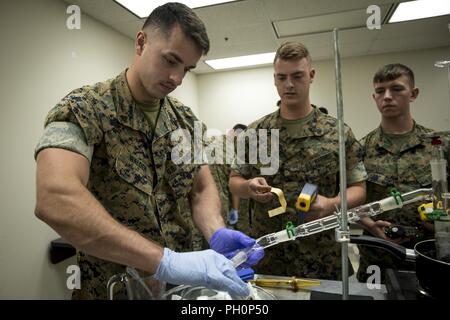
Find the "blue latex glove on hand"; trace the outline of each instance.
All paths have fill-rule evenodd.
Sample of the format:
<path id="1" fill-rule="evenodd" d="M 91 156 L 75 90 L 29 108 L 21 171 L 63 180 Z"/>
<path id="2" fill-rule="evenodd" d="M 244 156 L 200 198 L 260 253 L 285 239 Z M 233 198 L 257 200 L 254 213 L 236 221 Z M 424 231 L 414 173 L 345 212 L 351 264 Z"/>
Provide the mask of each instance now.
<path id="1" fill-rule="evenodd" d="M 245 248 L 252 247 L 256 243 L 255 239 L 249 237 L 241 232 L 230 229 L 224 228 L 219 228 L 212 236 L 210 242 L 210 247 L 215 251 L 222 254 L 226 257 L 230 259 L 237 253 L 237 251 Z M 240 265 L 239 268 L 248 268 L 254 265 L 260 261 L 264 256 L 264 252 L 263 248 L 259 248 L 261 249 L 254 250 L 248 255 L 247 261 Z"/>
<path id="2" fill-rule="evenodd" d="M 241 280 L 238 275 L 230 260 L 212 250 L 207 250 L 192 252 L 178 253 L 164 247 L 164 254 L 154 276 L 155 279 L 178 285 L 183 284 L 198 286 L 202 286 L 221 291 L 227 291 L 233 296 L 248 296 L 250 293 L 246 283 Z"/>
<path id="3" fill-rule="evenodd" d="M 228 215 L 227 219 L 229 224 L 232 225 L 236 224 L 238 220 L 238 211 L 235 209 L 231 209 L 228 214 Z"/>
<path id="4" fill-rule="evenodd" d="M 254 270 L 251 268 L 244 268 L 246 269 L 241 269 L 237 271 L 238 276 L 243 280 L 245 281 L 248 280 L 253 280 L 254 278 Z"/>

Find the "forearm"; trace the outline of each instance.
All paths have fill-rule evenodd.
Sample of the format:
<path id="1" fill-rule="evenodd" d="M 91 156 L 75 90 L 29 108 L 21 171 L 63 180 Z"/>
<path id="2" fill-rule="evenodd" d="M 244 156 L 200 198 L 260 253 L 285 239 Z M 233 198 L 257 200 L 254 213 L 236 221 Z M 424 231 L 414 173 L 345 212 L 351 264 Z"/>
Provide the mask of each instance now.
<path id="1" fill-rule="evenodd" d="M 360 182 L 353 184 L 348 187 L 347 190 L 346 197 L 347 195 L 347 208 L 351 208 L 364 204 L 366 196 L 366 187 L 365 182 Z M 333 204 L 339 207 L 341 202 L 340 195 L 337 196 L 333 198 L 332 197 Z"/>
<path id="2" fill-rule="evenodd" d="M 194 223 L 201 231 L 208 242 L 215 231 L 220 228 L 225 226 L 221 213 L 221 208 L 219 195 L 216 186 L 209 170 L 208 166 L 202 166 L 194 181 L 194 186 L 191 195 L 191 206 Z"/>
<path id="3" fill-rule="evenodd" d="M 374 223 L 374 221 L 369 217 L 362 217 L 358 222 L 364 229 L 368 230 Z"/>
<path id="4" fill-rule="evenodd" d="M 229 186 L 230 192 L 238 198 L 248 199 L 250 197 L 249 192 L 249 180 L 248 180 L 236 173 L 236 172 L 232 171 L 230 177 L 229 182 Z"/>
<path id="5" fill-rule="evenodd" d="M 36 216 L 48 224 L 57 232 L 79 250 L 102 259 L 129 266 L 153 273 L 157 269 L 163 252 L 161 247 L 114 220 L 111 216 L 86 187 L 89 176 L 89 162 L 82 156 L 72 152 L 60 149 L 47 149 L 40 152 L 37 159 L 37 201 L 35 211 Z"/>
<path id="6" fill-rule="evenodd" d="M 47 223 L 57 232 L 79 250 L 98 258 L 133 267 L 152 273 L 156 271 L 163 253 L 163 248 L 146 239 L 136 232 L 131 230 L 117 222 L 90 193 L 84 186 L 72 187 L 65 185 L 52 192 L 43 192 L 39 195 L 37 209 L 38 217 Z"/>

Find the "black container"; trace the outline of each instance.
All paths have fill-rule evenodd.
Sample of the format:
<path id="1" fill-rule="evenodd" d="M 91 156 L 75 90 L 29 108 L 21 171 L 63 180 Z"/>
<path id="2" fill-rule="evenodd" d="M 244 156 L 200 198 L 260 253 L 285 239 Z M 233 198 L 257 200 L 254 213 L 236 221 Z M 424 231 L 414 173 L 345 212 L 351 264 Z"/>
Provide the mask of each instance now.
<path id="1" fill-rule="evenodd" d="M 351 236 L 351 243 L 376 247 L 387 251 L 404 261 L 415 262 L 416 275 L 418 282 L 418 290 L 423 293 L 431 297 L 441 299 L 450 298 L 450 263 L 437 259 L 435 241 L 434 239 L 421 241 L 416 244 L 413 251 L 390 241 L 379 238 L 368 236 Z"/>
<path id="2" fill-rule="evenodd" d="M 450 263 L 437 259 L 436 254 L 435 239 L 418 242 L 415 246 L 414 249 L 416 256 L 416 274 L 419 284 L 419 290 L 426 294 L 436 298 L 450 298 Z"/>

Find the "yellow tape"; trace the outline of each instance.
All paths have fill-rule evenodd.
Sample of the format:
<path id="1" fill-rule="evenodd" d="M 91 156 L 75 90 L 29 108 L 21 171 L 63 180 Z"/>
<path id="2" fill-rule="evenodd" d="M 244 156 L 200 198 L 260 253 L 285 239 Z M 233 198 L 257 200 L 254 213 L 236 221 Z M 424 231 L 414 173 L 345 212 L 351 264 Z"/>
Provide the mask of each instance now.
<path id="1" fill-rule="evenodd" d="M 286 212 L 287 203 L 282 190 L 277 188 L 271 188 L 271 192 L 276 194 L 281 205 L 282 206 L 268 211 L 269 217 L 273 217 L 275 216 L 283 213 Z"/>

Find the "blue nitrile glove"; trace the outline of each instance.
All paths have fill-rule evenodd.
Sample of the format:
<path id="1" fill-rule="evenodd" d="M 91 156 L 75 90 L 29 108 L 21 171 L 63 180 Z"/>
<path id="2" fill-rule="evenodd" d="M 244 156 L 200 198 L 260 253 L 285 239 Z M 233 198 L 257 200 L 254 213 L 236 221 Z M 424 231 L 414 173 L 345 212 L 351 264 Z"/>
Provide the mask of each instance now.
<path id="1" fill-rule="evenodd" d="M 254 270 L 251 268 L 244 268 L 246 269 L 241 269 L 237 271 L 238 276 L 243 280 L 245 281 L 248 280 L 253 280 L 254 278 Z"/>
<path id="2" fill-rule="evenodd" d="M 210 247 L 217 252 L 223 254 L 228 258 L 232 258 L 237 252 L 239 250 L 250 247 L 254 245 L 256 241 L 252 238 L 248 236 L 241 232 L 230 229 L 224 228 L 219 228 L 212 236 L 210 242 Z M 264 256 L 264 251 L 262 247 L 260 249 L 252 251 L 248 257 L 246 262 L 239 266 L 239 268 L 248 268 L 254 265 L 260 261 Z"/>
<path id="3" fill-rule="evenodd" d="M 183 284 L 195 286 L 202 286 L 221 291 L 227 291 L 233 296 L 248 296 L 250 293 L 248 287 L 239 277 L 230 260 L 212 250 L 207 250 L 182 253 L 178 253 L 164 247 L 164 254 L 156 272 L 153 277 L 158 280 L 164 281 L 172 284 L 179 285 Z"/>
<path id="4" fill-rule="evenodd" d="M 233 208 L 229 211 L 227 219 L 229 224 L 232 225 L 236 224 L 238 220 L 238 211 L 235 209 Z"/>

